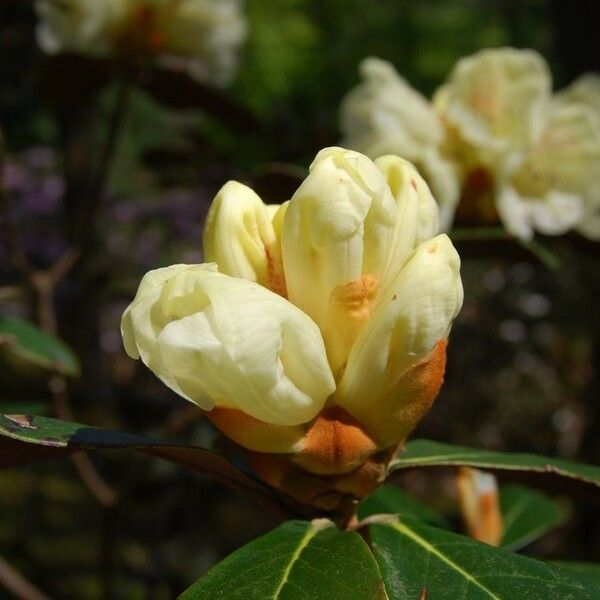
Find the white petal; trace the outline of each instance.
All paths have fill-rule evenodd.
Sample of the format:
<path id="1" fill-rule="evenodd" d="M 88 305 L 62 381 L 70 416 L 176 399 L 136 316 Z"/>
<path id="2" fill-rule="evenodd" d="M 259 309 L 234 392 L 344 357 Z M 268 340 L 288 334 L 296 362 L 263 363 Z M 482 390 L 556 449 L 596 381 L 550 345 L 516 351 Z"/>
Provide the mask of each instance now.
<path id="1" fill-rule="evenodd" d="M 411 160 L 410 147 L 419 148 L 439 145 L 444 135 L 442 123 L 427 99 L 407 83 L 396 71 L 392 64 L 374 57 L 370 57 L 362 61 L 359 68 L 363 81 L 346 95 L 342 102 L 340 110 L 340 122 L 345 144 L 369 155 L 374 158 L 380 155 L 389 153 L 398 154 Z"/>
<path id="2" fill-rule="evenodd" d="M 528 240 L 532 239 L 534 232 L 529 211 L 527 207 L 526 200 L 517 193 L 514 188 L 509 185 L 501 185 L 498 189 L 496 197 L 496 207 L 503 224 L 507 231 L 513 235 L 523 240 Z"/>
<path id="3" fill-rule="evenodd" d="M 600 76 L 596 73 L 585 73 L 579 77 L 567 87 L 562 90 L 555 95 L 555 101 L 559 103 L 572 104 L 581 104 L 590 108 L 600 117 Z"/>

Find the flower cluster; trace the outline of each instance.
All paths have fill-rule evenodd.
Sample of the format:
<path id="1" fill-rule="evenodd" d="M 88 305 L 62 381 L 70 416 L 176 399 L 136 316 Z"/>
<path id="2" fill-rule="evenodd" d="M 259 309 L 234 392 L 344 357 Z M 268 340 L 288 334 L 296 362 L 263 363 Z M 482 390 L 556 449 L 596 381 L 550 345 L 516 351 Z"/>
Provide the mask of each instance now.
<path id="1" fill-rule="evenodd" d="M 523 239 L 530 239 L 536 231 L 549 235 L 558 235 L 573 229 L 592 239 L 600 239 L 600 76 L 585 74 L 564 90 L 553 94 L 551 75 L 543 58 L 534 51 L 503 48 L 483 50 L 458 62 L 443 85 L 436 91 L 431 102 L 414 90 L 387 62 L 374 58 L 365 59 L 360 68 L 364 81 L 348 93 L 341 106 L 341 124 L 345 145 L 374 157 L 389 151 L 414 161 L 429 183 L 441 206 L 442 227 L 449 228 L 456 212 L 476 217 L 479 222 L 491 222 L 500 219 L 509 232 Z"/>
<path id="2" fill-rule="evenodd" d="M 123 56 L 136 57 L 145 56 L 182 57 L 190 60 L 190 71 L 202 78 L 218 84 L 228 83 L 236 69 L 238 48 L 245 38 L 246 26 L 239 0 L 37 0 L 36 6 L 40 21 L 37 31 L 38 44 L 46 53 L 72 52 L 94 56 Z"/>
<path id="3" fill-rule="evenodd" d="M 304 471 L 325 475 L 350 472 L 364 464 L 374 454 L 401 444 L 430 407 L 443 381 L 447 335 L 463 301 L 459 257 L 446 234 L 437 235 L 439 224 L 437 205 L 424 181 L 410 163 L 391 154 L 373 161 L 361 154 L 333 146 L 318 153 L 308 175 L 289 201 L 281 205 L 265 205 L 251 188 L 231 180 L 219 191 L 208 214 L 203 237 L 206 264 L 169 266 L 146 274 L 135 297 L 122 318 L 122 334 L 128 355 L 142 360 L 168 387 L 205 410 L 214 424 L 240 445 L 255 452 L 280 454 Z"/>

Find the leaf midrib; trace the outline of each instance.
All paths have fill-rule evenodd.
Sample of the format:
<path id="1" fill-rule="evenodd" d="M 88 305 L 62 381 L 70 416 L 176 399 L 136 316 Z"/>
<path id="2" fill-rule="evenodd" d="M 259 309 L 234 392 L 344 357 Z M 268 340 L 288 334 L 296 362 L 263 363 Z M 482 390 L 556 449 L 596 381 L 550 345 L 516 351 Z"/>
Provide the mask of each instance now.
<path id="1" fill-rule="evenodd" d="M 400 521 L 388 524 L 392 527 L 419 545 L 429 553 L 445 563 L 464 578 L 487 594 L 493 600 L 503 600 L 496 595 L 473 576 L 462 568 L 450 558 L 444 554 L 433 545 L 415 532 L 406 525 Z"/>
<path id="2" fill-rule="evenodd" d="M 319 529 L 317 528 L 311 523 L 291 557 L 291 558 L 283 573 L 282 578 L 272 597 L 272 600 L 278 600 L 282 591 L 289 579 L 290 574 L 295 564 L 299 559 L 303 551 L 308 545 L 313 537 L 318 533 Z"/>

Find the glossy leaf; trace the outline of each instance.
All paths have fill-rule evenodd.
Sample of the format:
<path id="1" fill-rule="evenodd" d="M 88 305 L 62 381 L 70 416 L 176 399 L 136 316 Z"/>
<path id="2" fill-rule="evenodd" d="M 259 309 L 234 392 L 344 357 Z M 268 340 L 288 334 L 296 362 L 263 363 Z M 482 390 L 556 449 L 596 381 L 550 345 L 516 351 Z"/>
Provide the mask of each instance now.
<path id="1" fill-rule="evenodd" d="M 181 464 L 233 486 L 253 490 L 262 494 L 268 493 L 266 488 L 218 454 L 203 448 L 193 446 L 175 445 L 168 442 L 153 439 L 39 416 L 23 415 L 0 415 L 0 468 L 5 468 L 28 464 L 39 461 L 60 458 L 82 449 L 97 450 L 132 449 L 176 463 Z"/>
<path id="2" fill-rule="evenodd" d="M 552 529 L 561 525 L 567 517 L 567 511 L 548 496 L 533 490 L 517 485 L 505 485 L 500 488 L 500 502 L 504 525 L 503 537 L 501 543 L 502 547 L 515 551 L 538 539 Z"/>
<path id="3" fill-rule="evenodd" d="M 560 568 L 576 575 L 579 579 L 588 581 L 592 583 L 600 586 L 600 564 L 574 561 L 552 561 L 548 563 L 552 565 L 552 566 Z"/>
<path id="4" fill-rule="evenodd" d="M 34 367 L 50 371 L 57 371 L 65 375 L 74 377 L 78 375 L 80 370 L 77 359 L 70 349 L 60 339 L 41 330 L 33 324 L 18 318 L 0 317 L 0 355 L 12 365 L 18 368 Z"/>
<path id="5" fill-rule="evenodd" d="M 391 484 L 387 484 L 379 488 L 361 503 L 358 510 L 359 519 L 363 519 L 376 514 L 399 514 L 405 517 L 414 518 L 439 527 L 448 528 L 451 526 L 449 522 L 443 515 L 399 488 Z"/>
<path id="6" fill-rule="evenodd" d="M 580 492 L 587 495 L 600 496 L 600 467 L 531 454 L 497 452 L 453 445 L 427 440 L 415 440 L 408 443 L 402 453 L 390 463 L 389 470 L 452 466 L 467 466 L 489 470 L 497 474 L 510 473 L 514 479 L 520 478 L 530 483 L 544 483 L 543 479 L 559 478 L 561 482 L 559 489 L 562 493 Z"/>
<path id="7" fill-rule="evenodd" d="M 330 521 L 320 519 L 312 522 L 290 521 L 236 551 L 212 569 L 180 596 L 181 600 L 195 600 L 213 598 L 223 598 L 229 600 L 293 600 L 325 598 L 329 600 L 384 600 L 386 596 L 377 564 L 367 545 L 357 532 L 340 532 Z"/>
<path id="8" fill-rule="evenodd" d="M 584 580 L 564 570 L 506 550 L 493 547 L 460 535 L 430 526 L 416 520 L 389 517 L 389 521 L 371 525 L 370 529 L 373 551 L 379 564 L 390 600 L 416 600 L 420 598 L 437 598 L 480 600 L 513 600 L 523 598 L 537 598 L 547 600 L 592 600 L 600 597 L 600 587 L 590 580 Z"/>

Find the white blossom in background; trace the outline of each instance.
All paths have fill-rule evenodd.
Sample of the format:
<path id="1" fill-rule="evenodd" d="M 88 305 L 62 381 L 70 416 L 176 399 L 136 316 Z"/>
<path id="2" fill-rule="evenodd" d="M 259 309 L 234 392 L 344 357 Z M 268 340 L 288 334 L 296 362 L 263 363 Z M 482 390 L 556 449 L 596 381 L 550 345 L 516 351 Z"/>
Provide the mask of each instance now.
<path id="1" fill-rule="evenodd" d="M 494 167 L 506 157 L 526 150 L 538 140 L 544 126 L 545 112 L 551 93 L 551 77 L 546 62 L 539 54 L 531 50 L 517 50 L 512 48 L 485 49 L 458 61 L 446 81 L 435 93 L 433 101 L 436 109 L 448 127 L 468 146 L 476 161 Z"/>
<path id="2" fill-rule="evenodd" d="M 508 231 L 523 239 L 531 239 L 536 231 L 549 235 L 560 235 L 574 228 L 585 232 L 595 199 L 597 204 L 600 182 L 600 121 L 589 108 L 581 104 L 568 102 L 557 102 L 549 109 L 541 136 L 522 157 L 517 158 L 497 175 L 497 207 L 501 218 Z"/>
<path id="3" fill-rule="evenodd" d="M 548 235 L 559 235 L 574 230 L 592 239 L 600 239 L 600 76 L 586 74 L 553 96 L 550 71 L 544 59 L 534 51 L 509 48 L 483 49 L 458 61 L 445 82 L 435 93 L 432 104 L 407 84 L 389 63 L 373 58 L 366 59 L 360 66 L 364 81 L 345 96 L 340 109 L 342 133 L 347 144 L 375 158 L 382 153 L 393 152 L 412 160 L 427 180 L 439 202 L 443 230 L 450 227 L 456 210 L 484 224 L 500 220 L 510 233 L 522 239 L 530 240 L 536 231 Z"/>
<path id="4" fill-rule="evenodd" d="M 355 468 L 379 449 L 391 448 L 406 438 L 430 407 L 443 381 L 446 341 L 463 299 L 459 257 L 447 235 L 438 235 L 438 210 L 428 187 L 411 164 L 395 156 L 384 156 L 374 162 L 362 154 L 336 147 L 322 150 L 311 165 L 309 174 L 287 204 L 267 207 L 252 190 L 237 182 L 228 182 L 217 195 L 208 215 L 203 240 L 207 265 L 174 265 L 148 273 L 122 319 L 122 333 L 127 354 L 140 359 L 171 389 L 202 408 L 221 430 L 240 444 L 254 451 L 286 453 L 306 470 L 321 473 L 343 473 Z"/>
<path id="5" fill-rule="evenodd" d="M 362 82 L 348 93 L 342 101 L 340 111 L 340 125 L 342 133 L 342 145 L 359 151 L 374 159 L 385 154 L 396 154 L 414 163 L 428 183 L 440 206 L 440 218 L 442 231 L 449 227 L 460 192 L 460 185 L 457 165 L 444 156 L 442 150 L 446 134 L 443 123 L 428 100 L 412 87 L 395 69 L 391 63 L 371 56 L 358 65 Z"/>
<path id="6" fill-rule="evenodd" d="M 588 157 L 587 162 L 590 167 L 589 178 L 586 191 L 583 195 L 584 203 L 584 215 L 581 221 L 577 226 L 579 233 L 593 240 L 600 240 L 600 160 L 598 156 L 598 138 L 600 134 L 600 75 L 593 73 L 587 73 L 582 75 L 566 88 L 557 93 L 555 97 L 555 103 L 576 106 L 586 113 L 586 119 L 590 126 L 594 130 L 594 134 L 590 136 L 589 145 L 586 151 Z"/>
<path id="7" fill-rule="evenodd" d="M 126 56 L 133 57 L 154 56 L 178 66 L 182 64 L 196 77 L 221 85 L 230 81 L 237 68 L 239 49 L 246 36 L 246 24 L 240 0 L 37 0 L 36 7 L 40 20 L 37 31 L 38 44 L 46 53 L 53 54 L 67 51 L 96 56 Z"/>

